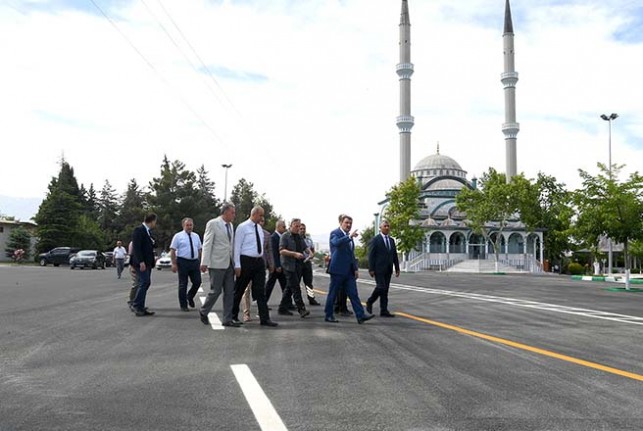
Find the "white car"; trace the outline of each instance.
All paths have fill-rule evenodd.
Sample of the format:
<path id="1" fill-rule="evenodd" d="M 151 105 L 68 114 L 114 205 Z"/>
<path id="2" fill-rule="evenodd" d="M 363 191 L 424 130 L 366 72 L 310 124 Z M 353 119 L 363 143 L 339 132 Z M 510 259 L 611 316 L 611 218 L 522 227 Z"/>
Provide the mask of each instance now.
<path id="1" fill-rule="evenodd" d="M 163 252 L 159 258 L 157 260 L 155 266 L 157 270 L 161 270 L 163 268 L 170 268 L 172 263 L 171 260 L 170 254 L 166 252 Z"/>

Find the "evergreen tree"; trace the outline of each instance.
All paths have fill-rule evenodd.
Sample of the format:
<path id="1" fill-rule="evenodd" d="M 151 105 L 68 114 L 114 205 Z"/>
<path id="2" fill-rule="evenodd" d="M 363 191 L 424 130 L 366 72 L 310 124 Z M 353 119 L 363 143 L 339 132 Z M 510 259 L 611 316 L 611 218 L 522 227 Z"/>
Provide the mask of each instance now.
<path id="1" fill-rule="evenodd" d="M 421 227 L 411 222 L 418 220 L 420 215 L 419 201 L 420 191 L 420 186 L 414 177 L 409 177 L 408 179 L 392 187 L 386 196 L 390 201 L 384 213 L 384 218 L 389 221 L 391 228 L 391 236 L 395 237 L 397 241 L 397 249 L 405 255 L 418 247 L 422 240 L 424 235 Z"/>
<path id="2" fill-rule="evenodd" d="M 236 206 L 236 215 L 233 224 L 236 226 L 249 218 L 251 211 L 254 206 L 261 206 L 264 210 L 265 223 L 264 228 L 270 231 L 274 230 L 277 221 L 279 217 L 274 211 L 273 206 L 264 194 L 259 194 L 254 188 L 254 184 L 242 178 L 233 188 L 230 197 L 230 201 Z"/>
<path id="3" fill-rule="evenodd" d="M 128 184 L 127 189 L 120 204 L 117 217 L 114 222 L 117 234 L 117 239 L 120 239 L 126 246 L 129 242 L 134 228 L 141 224 L 145 216 L 147 205 L 145 195 L 134 178 Z"/>
<path id="4" fill-rule="evenodd" d="M 109 180 L 105 180 L 104 185 L 100 192 L 97 204 L 98 210 L 98 216 L 97 220 L 99 228 L 103 233 L 106 243 L 101 248 L 101 249 L 111 245 L 115 239 L 115 221 L 118 209 L 118 197 L 115 190 L 110 184 Z"/>
<path id="5" fill-rule="evenodd" d="M 31 243 L 31 235 L 28 230 L 23 227 L 24 226 L 20 226 L 12 230 L 6 243 L 5 252 L 7 257 L 11 258 L 15 250 L 22 249 L 24 252 L 23 258 L 28 259 L 30 253 Z"/>
<path id="6" fill-rule="evenodd" d="M 215 183 L 209 179 L 209 175 L 203 165 L 197 169 L 196 174 L 197 179 L 196 184 L 196 193 L 197 197 L 196 201 L 197 209 L 196 213 L 192 216 L 195 226 L 195 231 L 203 237 L 206 225 L 209 220 L 216 217 L 220 214 L 220 201 L 216 198 L 215 191 Z"/>

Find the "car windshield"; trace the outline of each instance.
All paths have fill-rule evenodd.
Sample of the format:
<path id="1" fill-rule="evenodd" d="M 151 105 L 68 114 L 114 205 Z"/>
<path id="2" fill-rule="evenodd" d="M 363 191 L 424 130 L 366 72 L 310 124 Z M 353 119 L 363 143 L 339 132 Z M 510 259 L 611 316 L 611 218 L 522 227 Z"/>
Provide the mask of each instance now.
<path id="1" fill-rule="evenodd" d="M 96 256 L 96 252 L 94 251 L 81 251 L 76 255 L 86 257 L 92 257 Z"/>

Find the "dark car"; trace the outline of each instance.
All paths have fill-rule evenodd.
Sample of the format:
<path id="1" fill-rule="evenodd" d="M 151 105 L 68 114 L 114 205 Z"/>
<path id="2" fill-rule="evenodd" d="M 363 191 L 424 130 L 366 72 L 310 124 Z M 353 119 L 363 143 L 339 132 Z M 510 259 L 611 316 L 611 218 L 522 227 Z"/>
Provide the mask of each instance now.
<path id="1" fill-rule="evenodd" d="M 100 268 L 103 269 L 105 268 L 105 258 L 104 254 L 98 251 L 94 250 L 82 250 L 72 257 L 69 262 L 70 267 L 71 271 L 77 267 L 84 268 L 88 267 L 94 269 Z"/>
<path id="2" fill-rule="evenodd" d="M 52 264 L 57 267 L 61 264 L 68 264 L 71 256 L 78 252 L 80 250 L 79 248 L 65 247 L 58 247 L 53 249 L 46 253 L 39 254 L 38 261 L 41 266 L 45 266 L 49 264 Z"/>

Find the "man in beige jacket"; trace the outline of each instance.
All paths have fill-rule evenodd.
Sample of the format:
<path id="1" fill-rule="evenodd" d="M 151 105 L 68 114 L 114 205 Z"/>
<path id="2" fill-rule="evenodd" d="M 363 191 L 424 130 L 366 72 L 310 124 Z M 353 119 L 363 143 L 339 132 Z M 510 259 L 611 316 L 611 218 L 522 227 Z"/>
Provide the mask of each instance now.
<path id="1" fill-rule="evenodd" d="M 207 223 L 204 238 L 202 257 L 200 270 L 204 272 L 209 271 L 210 285 L 211 289 L 199 313 L 201 321 L 205 324 L 209 324 L 208 315 L 219 297 L 223 291 L 223 326 L 236 327 L 241 326 L 232 320 L 232 312 L 234 301 L 234 268 L 233 255 L 234 229 L 232 225 L 236 212 L 234 205 L 230 203 L 224 203 L 221 209 L 221 215 Z"/>

